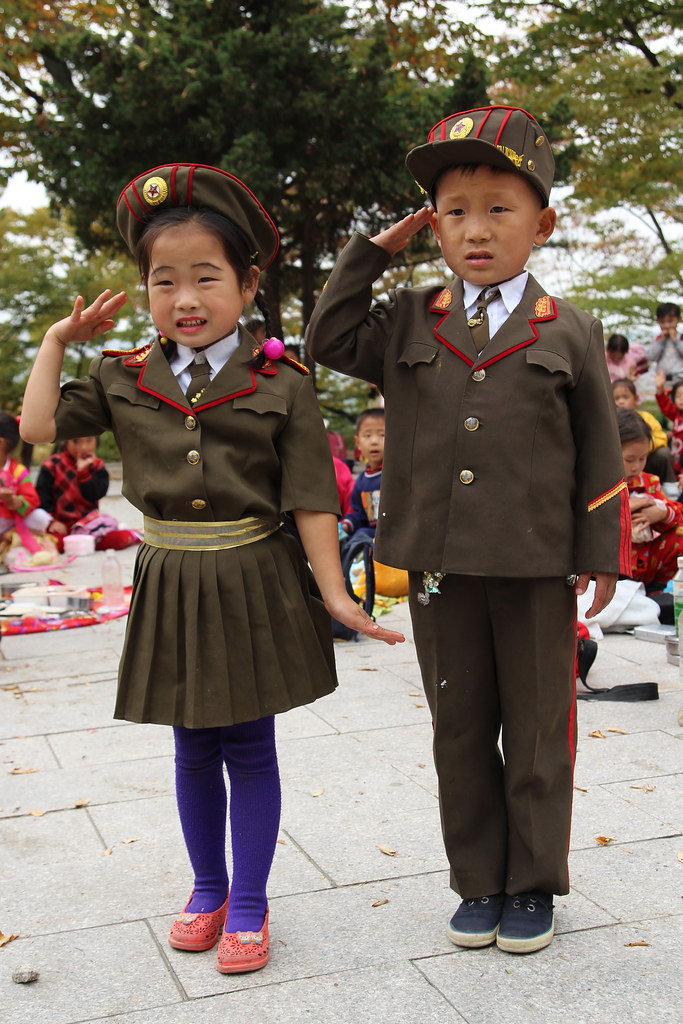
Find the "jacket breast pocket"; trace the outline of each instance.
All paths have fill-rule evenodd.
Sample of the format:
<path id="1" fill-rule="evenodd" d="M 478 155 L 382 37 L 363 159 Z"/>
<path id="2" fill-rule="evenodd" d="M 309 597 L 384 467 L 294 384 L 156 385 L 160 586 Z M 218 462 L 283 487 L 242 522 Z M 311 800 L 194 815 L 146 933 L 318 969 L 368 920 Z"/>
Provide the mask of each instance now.
<path id="1" fill-rule="evenodd" d="M 552 374 L 559 374 L 564 378 L 563 383 L 571 383 L 573 378 L 570 364 L 564 357 L 555 352 L 545 350 L 533 349 L 527 349 L 526 356 L 527 364 L 537 366 Z"/>
<path id="2" fill-rule="evenodd" d="M 259 392 L 257 391 L 249 394 L 237 397 L 233 401 L 233 406 L 235 410 L 247 410 L 261 414 L 273 413 L 285 416 L 288 411 L 287 401 L 284 397 L 270 393 Z"/>
<path id="3" fill-rule="evenodd" d="M 116 397 L 124 399 L 133 406 L 140 406 L 152 409 L 158 409 L 160 405 L 160 398 L 142 391 L 134 385 L 121 382 L 113 382 L 107 390 L 107 397 Z"/>
<path id="4" fill-rule="evenodd" d="M 410 342 L 404 346 L 403 350 L 397 359 L 397 363 L 412 367 L 419 364 L 428 364 L 433 362 L 437 354 L 437 350 L 433 346 L 420 342 Z"/>

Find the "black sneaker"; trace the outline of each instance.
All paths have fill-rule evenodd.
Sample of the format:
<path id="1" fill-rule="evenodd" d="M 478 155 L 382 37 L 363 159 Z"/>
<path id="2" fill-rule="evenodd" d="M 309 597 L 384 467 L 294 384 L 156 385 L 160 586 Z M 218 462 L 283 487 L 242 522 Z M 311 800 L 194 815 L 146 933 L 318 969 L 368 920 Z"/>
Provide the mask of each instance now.
<path id="1" fill-rule="evenodd" d="M 506 951 L 516 953 L 530 953 L 541 949 L 550 944 L 554 933 L 554 921 L 552 895 L 544 892 L 534 891 L 513 896 L 506 895 L 496 941 L 499 948 Z"/>
<path id="2" fill-rule="evenodd" d="M 491 895 L 463 900 L 449 923 L 448 934 L 451 941 L 456 945 L 469 948 L 478 948 L 490 945 L 495 941 L 505 897 L 504 892 Z"/>

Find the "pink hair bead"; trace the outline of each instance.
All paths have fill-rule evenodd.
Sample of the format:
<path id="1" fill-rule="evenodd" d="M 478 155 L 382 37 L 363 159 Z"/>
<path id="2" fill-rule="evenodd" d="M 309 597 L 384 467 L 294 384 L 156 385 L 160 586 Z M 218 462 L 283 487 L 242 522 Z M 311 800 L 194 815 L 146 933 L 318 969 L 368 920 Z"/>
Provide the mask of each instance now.
<path id="1" fill-rule="evenodd" d="M 270 338 L 265 340 L 263 346 L 263 350 L 268 359 L 275 360 L 280 359 L 285 351 L 285 347 L 283 342 L 275 337 Z"/>

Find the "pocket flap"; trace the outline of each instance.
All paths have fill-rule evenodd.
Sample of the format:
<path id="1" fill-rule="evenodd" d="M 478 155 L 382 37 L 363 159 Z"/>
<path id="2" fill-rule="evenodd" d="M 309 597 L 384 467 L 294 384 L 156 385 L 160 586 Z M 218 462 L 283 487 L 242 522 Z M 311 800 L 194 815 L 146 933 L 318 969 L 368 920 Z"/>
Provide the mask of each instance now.
<path id="1" fill-rule="evenodd" d="M 246 395 L 236 397 L 233 401 L 233 405 L 235 409 L 247 409 L 262 414 L 271 412 L 283 415 L 287 414 L 287 400 L 281 396 L 269 393 L 255 391 Z"/>
<path id="2" fill-rule="evenodd" d="M 431 363 L 437 354 L 437 349 L 431 345 L 420 342 L 410 342 L 404 348 L 397 361 L 400 365 L 402 363 L 411 366 L 421 363 Z"/>
<path id="3" fill-rule="evenodd" d="M 138 387 L 122 382 L 114 382 L 107 388 L 107 395 L 115 395 L 123 398 L 132 404 L 157 409 L 160 405 L 160 398 L 142 391 Z"/>
<path id="4" fill-rule="evenodd" d="M 526 359 L 528 363 L 540 366 L 552 373 L 559 372 L 571 377 L 571 369 L 569 364 L 563 356 L 551 351 L 537 349 L 532 347 L 527 350 Z"/>

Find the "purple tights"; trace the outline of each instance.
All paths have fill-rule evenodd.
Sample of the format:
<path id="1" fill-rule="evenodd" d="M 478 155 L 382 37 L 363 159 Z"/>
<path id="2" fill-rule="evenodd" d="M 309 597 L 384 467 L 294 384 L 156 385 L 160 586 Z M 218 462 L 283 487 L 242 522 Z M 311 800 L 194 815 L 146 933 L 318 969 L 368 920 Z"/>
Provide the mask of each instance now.
<path id="1" fill-rule="evenodd" d="M 184 837 L 195 878 L 194 891 L 187 910 L 194 913 L 215 911 L 224 903 L 229 884 L 226 862 L 226 819 L 227 801 L 223 763 L 227 768 L 230 784 L 230 822 L 233 869 L 226 931 L 258 931 L 262 925 L 267 905 L 266 888 L 278 834 L 281 804 L 280 783 L 274 733 L 274 716 L 226 727 L 195 729 L 174 726 L 177 803 Z"/>

